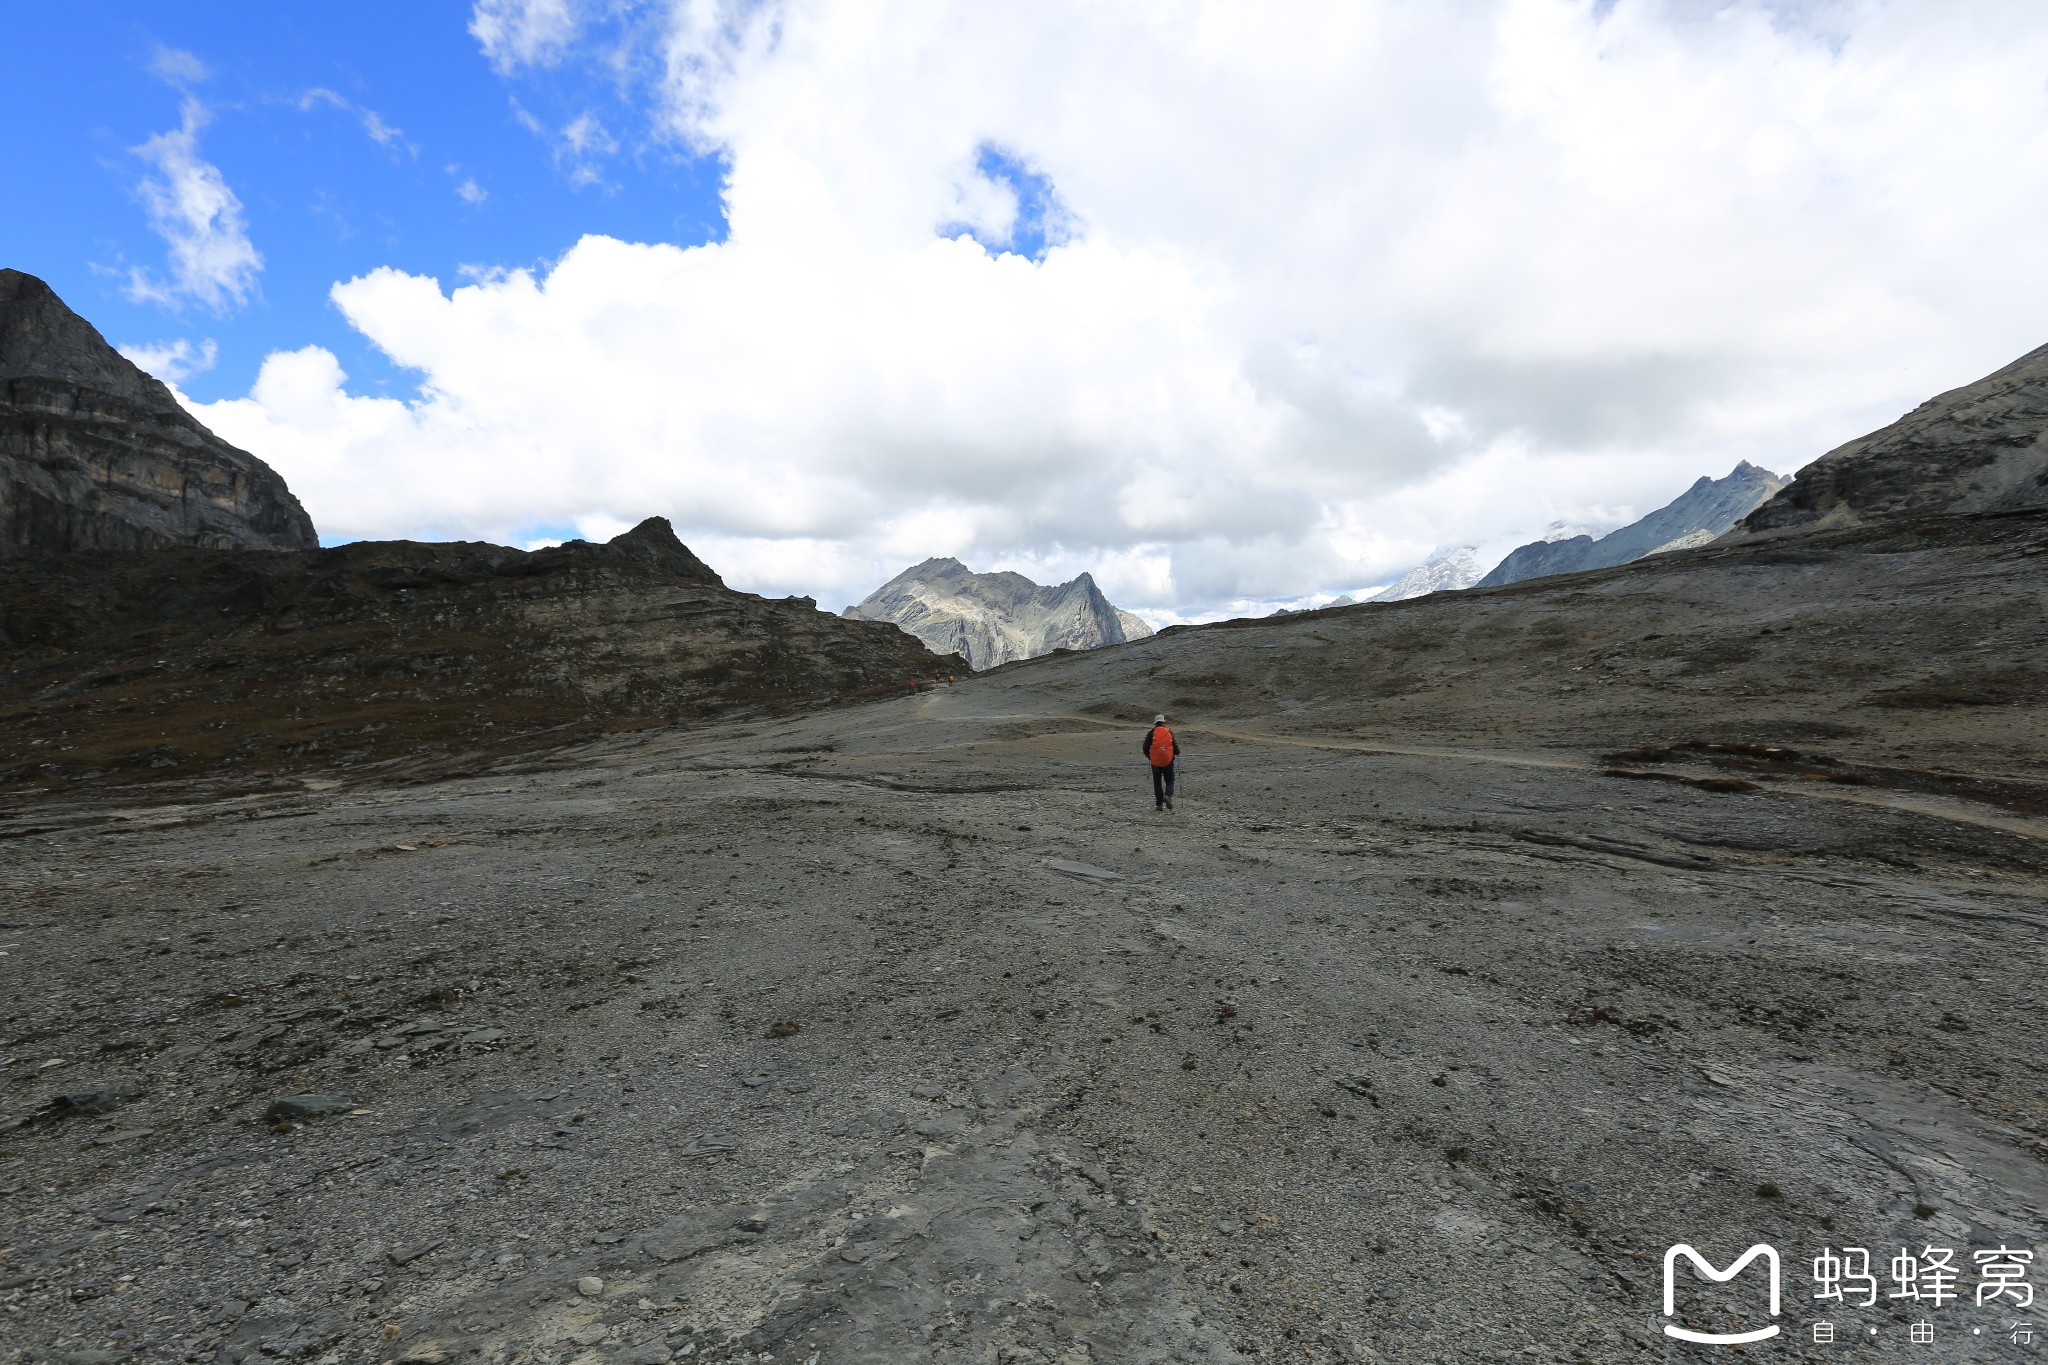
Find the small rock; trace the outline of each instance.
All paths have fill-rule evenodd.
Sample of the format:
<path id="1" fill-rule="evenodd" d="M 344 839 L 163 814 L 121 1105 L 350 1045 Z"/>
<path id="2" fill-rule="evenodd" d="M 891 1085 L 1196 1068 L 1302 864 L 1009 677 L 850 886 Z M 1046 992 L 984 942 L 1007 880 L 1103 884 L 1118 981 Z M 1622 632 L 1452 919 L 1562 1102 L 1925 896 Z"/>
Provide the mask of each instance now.
<path id="1" fill-rule="evenodd" d="M 1046 866 L 1054 872 L 1080 880 L 1098 884 L 1121 880 L 1121 874 L 1095 866 L 1068 860 L 1055 858 L 1047 861 Z"/>
<path id="2" fill-rule="evenodd" d="M 445 1238 L 402 1245 L 387 1251 L 387 1257 L 393 1265 L 404 1266 L 418 1260 L 445 1245 Z"/>
<path id="3" fill-rule="evenodd" d="M 623 1241 L 623 1234 L 615 1231 L 602 1231 L 592 1235 L 591 1242 L 597 1245 L 613 1245 Z"/>
<path id="4" fill-rule="evenodd" d="M 803 1026 L 800 1022 L 792 1020 L 774 1022 L 764 1034 L 766 1039 L 781 1039 L 795 1036 L 801 1033 Z"/>
<path id="5" fill-rule="evenodd" d="M 608 1330 L 604 1324 L 592 1324 L 576 1330 L 570 1334 L 570 1339 L 577 1344 L 587 1346 L 597 1345 L 606 1337 Z"/>
<path id="6" fill-rule="evenodd" d="M 265 1111 L 265 1119 L 273 1123 L 311 1118 L 347 1112 L 355 1107 L 354 1101 L 345 1093 L 305 1094 L 284 1096 L 274 1100 Z"/>
<path id="7" fill-rule="evenodd" d="M 722 1133 L 705 1133 L 697 1136 L 687 1148 L 679 1154 L 685 1158 L 700 1157 L 733 1152 L 737 1147 L 737 1143 L 730 1135 Z"/>
<path id="8" fill-rule="evenodd" d="M 139 1096 L 140 1090 L 132 1084 L 116 1083 L 94 1089 L 77 1091 L 54 1097 L 50 1105 L 63 1114 L 104 1115 Z"/>
<path id="9" fill-rule="evenodd" d="M 600 1277 L 592 1275 L 580 1278 L 577 1283 L 577 1289 L 580 1294 L 586 1297 L 596 1297 L 602 1293 L 604 1286 L 604 1282 Z"/>
<path id="10" fill-rule="evenodd" d="M 667 1346 L 658 1341 L 648 1341 L 632 1347 L 616 1355 L 615 1359 L 625 1365 L 664 1365 L 672 1359 L 674 1354 Z"/>
<path id="11" fill-rule="evenodd" d="M 68 1352 L 59 1357 L 60 1365 L 112 1365 L 127 1358 L 120 1352 L 96 1349 L 83 1349 Z"/>

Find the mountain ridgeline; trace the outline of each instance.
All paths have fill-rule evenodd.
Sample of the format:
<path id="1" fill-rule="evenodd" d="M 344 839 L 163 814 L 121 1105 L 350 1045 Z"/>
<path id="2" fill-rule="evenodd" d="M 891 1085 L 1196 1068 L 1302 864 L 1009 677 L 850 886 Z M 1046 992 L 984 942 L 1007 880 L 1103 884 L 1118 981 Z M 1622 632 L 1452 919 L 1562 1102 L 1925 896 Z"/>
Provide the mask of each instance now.
<path id="1" fill-rule="evenodd" d="M 123 357 L 37 277 L 0 268 L 0 560 L 80 551 L 174 548 L 312 550 L 318 545 L 313 523 L 281 478 L 258 458 L 223 442 L 187 413 L 165 386 Z"/>
<path id="2" fill-rule="evenodd" d="M 1728 532 L 1752 511 L 1786 486 L 1782 477 L 1744 461 L 1722 479 L 1701 478 L 1681 496 L 1639 520 L 1597 539 L 1584 535 L 1526 544 L 1515 549 L 1474 586 L 1498 586 L 1551 575 L 1618 566 L 1653 554 L 1702 545 Z"/>
<path id="3" fill-rule="evenodd" d="M 1839 528 L 1910 517 L 2011 511 L 2048 506 L 2048 346 L 2041 346 L 1974 383 L 1937 395 L 1890 425 L 1834 449 L 1801 470 L 1786 488 L 1747 516 L 1740 530 L 1747 537 Z"/>
<path id="4" fill-rule="evenodd" d="M 953 558 L 931 558 L 904 571 L 844 613 L 849 619 L 890 622 L 920 639 L 935 653 L 959 653 L 976 671 L 1065 649 L 1090 649 L 1149 637 L 1153 631 L 1138 616 L 1111 605 L 1087 572 L 1060 586 L 1042 586 L 1015 572 L 977 574 Z"/>
<path id="5" fill-rule="evenodd" d="M 1407 600 L 1436 592 L 1460 590 L 1473 586 L 1482 576 L 1474 546 L 1459 546 L 1436 552 L 1421 564 L 1410 570 L 1394 583 L 1365 600 L 1376 602 L 1387 602 Z"/>

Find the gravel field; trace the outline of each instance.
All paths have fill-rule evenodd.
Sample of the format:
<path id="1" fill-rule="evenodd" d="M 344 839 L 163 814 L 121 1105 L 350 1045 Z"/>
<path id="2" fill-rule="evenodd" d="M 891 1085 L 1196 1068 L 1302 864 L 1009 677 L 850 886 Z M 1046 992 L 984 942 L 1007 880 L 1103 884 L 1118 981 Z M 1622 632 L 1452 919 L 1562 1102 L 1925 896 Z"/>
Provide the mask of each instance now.
<path id="1" fill-rule="evenodd" d="M 1756 1241 L 1783 1253 L 1783 1314 L 1766 1319 L 1756 1283 L 1683 1280 L 1682 1322 L 1785 1329 L 1754 1354 L 1780 1359 L 2018 1360 L 2016 1293 L 1978 1305 L 1977 1250 L 2046 1251 L 2048 1092 L 2041 1035 L 2048 817 L 2041 517 L 1962 537 L 1892 531 L 1781 550 L 1700 551 L 1566 580 L 1212 629 L 1012 666 L 909 698 L 615 737 L 433 783 L 311 779 L 297 792 L 39 795 L 1 811 L 0 1361 L 809 1362 L 1639 1361 L 1711 1358 L 1663 1335 L 1662 1256 L 1683 1241 L 1722 1265 Z M 1898 1248 L 1955 1248 L 1959 1302 L 1816 1303 L 1812 1261 L 1826 1247 L 1866 1247 L 1883 1293 Z M 1156 709 L 1170 713 L 1187 752 L 1176 811 L 1154 813 L 1137 742 Z M 1823 1317 L 1857 1347 L 1814 1344 Z"/>

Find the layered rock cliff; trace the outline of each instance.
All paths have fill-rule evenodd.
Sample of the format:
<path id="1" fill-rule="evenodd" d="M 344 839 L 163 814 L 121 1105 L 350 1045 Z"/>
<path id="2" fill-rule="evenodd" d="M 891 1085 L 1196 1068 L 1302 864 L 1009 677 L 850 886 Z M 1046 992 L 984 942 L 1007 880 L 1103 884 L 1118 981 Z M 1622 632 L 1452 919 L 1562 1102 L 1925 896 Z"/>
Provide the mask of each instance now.
<path id="1" fill-rule="evenodd" d="M 1719 480 L 1703 477 L 1672 502 L 1633 523 L 1597 539 L 1584 535 L 1534 542 L 1516 548 L 1475 586 L 1497 586 L 1545 576 L 1616 566 L 1657 553 L 1696 544 L 1724 533 L 1786 485 L 1780 476 L 1744 461 Z"/>
<path id="2" fill-rule="evenodd" d="M 314 525 L 282 479 L 263 462 L 217 438 L 182 408 L 167 388 L 116 352 L 89 323 L 70 310 L 42 280 L 16 270 L 0 269 L 0 560 L 78 551 L 188 547 L 280 550 L 317 548 Z"/>
<path id="3" fill-rule="evenodd" d="M 1788 486 L 1743 519 L 1742 535 L 1771 535 L 1919 516 L 1989 512 L 2048 506 L 2048 346 L 2042 346 L 1976 382 L 1935 396 L 1892 424 L 1832 450 L 1800 471 Z"/>
<path id="4" fill-rule="evenodd" d="M 1087 649 L 1149 637 L 1153 632 L 1141 619 L 1110 604 L 1087 572 L 1064 584 L 1044 587 L 1013 571 L 979 575 L 952 558 L 931 558 L 904 571 L 844 613 L 850 619 L 891 622 L 920 639 L 935 652 L 961 654 L 976 671 L 1062 649 Z"/>
<path id="5" fill-rule="evenodd" d="M 268 553 L 183 549 L 86 553 L 0 561 L 0 730 L 11 737 L 0 756 L 0 789 L 96 778 L 118 781 L 340 768 L 376 772 L 627 728 L 902 692 L 907 685 L 965 669 L 890 625 L 843 620 L 803 598 L 768 600 L 729 589 L 656 517 L 602 546 L 577 542 L 530 553 L 482 543 L 360 542 L 326 550 Z"/>

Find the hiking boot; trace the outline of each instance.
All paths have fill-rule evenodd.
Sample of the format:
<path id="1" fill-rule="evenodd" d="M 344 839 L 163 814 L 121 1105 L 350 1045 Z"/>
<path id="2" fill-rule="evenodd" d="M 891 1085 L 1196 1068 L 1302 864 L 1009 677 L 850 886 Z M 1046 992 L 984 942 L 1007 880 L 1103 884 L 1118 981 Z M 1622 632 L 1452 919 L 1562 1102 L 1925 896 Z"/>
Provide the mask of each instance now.
<path id="1" fill-rule="evenodd" d="M 1164 808 L 1169 812 L 1173 810 L 1173 802 L 1170 796 L 1164 800 Z"/>

